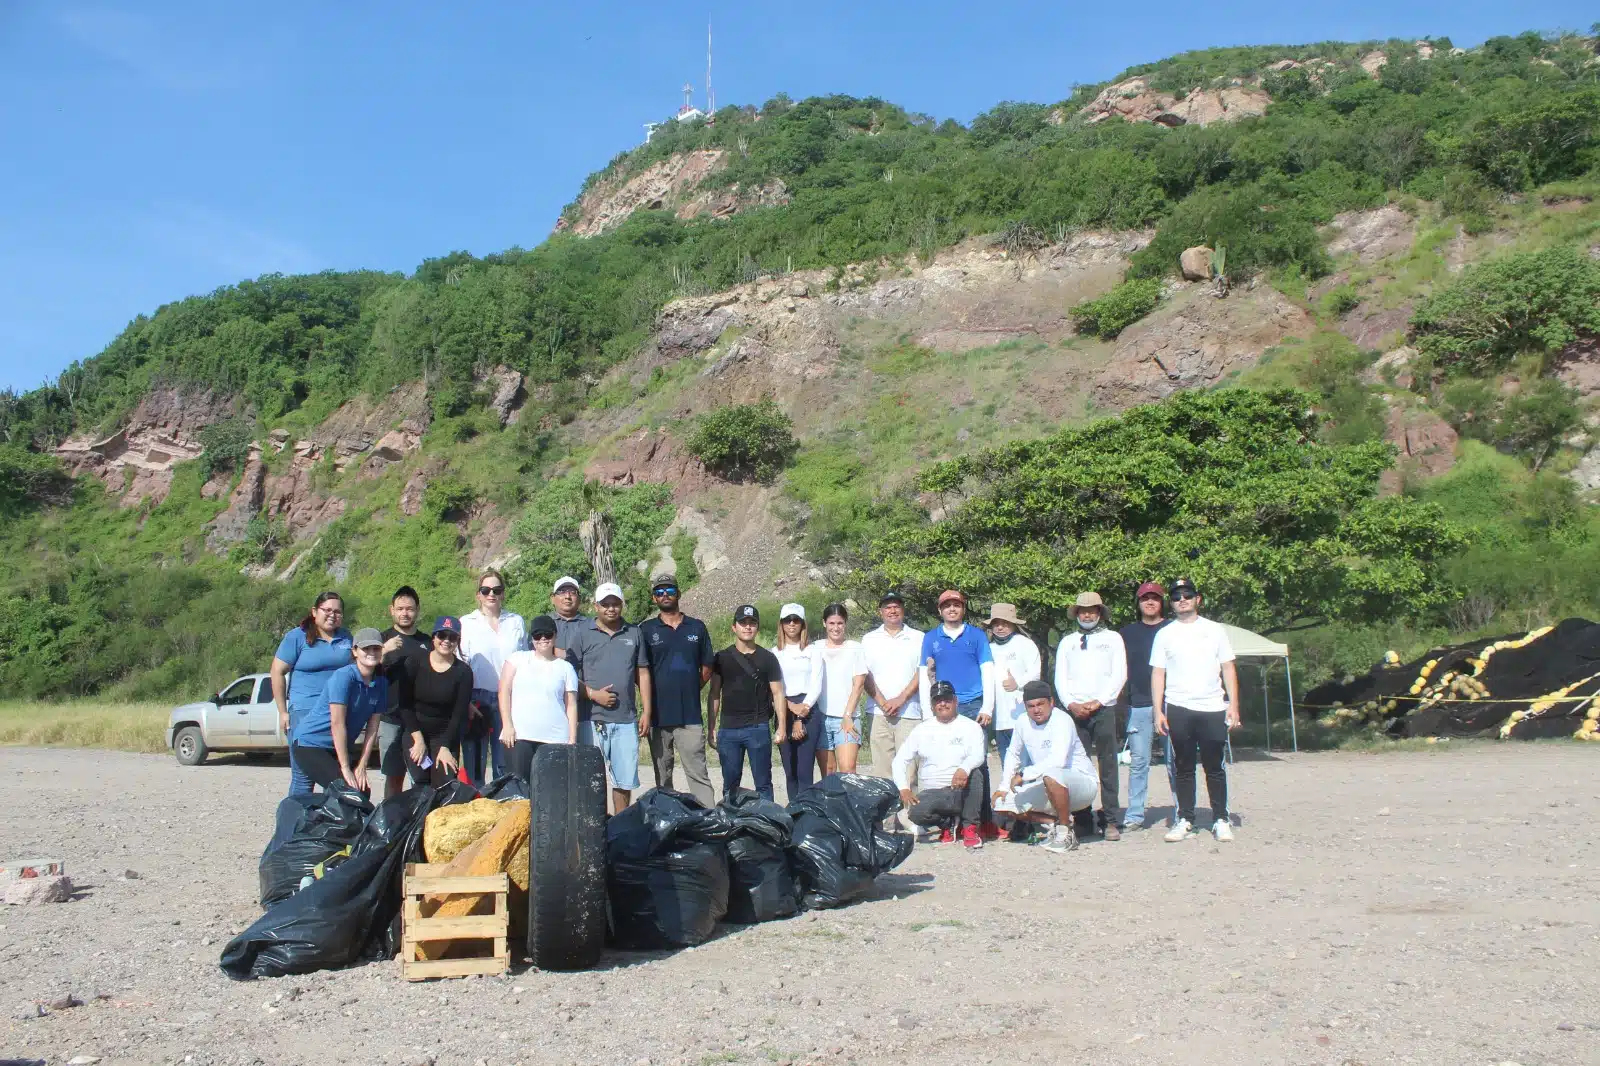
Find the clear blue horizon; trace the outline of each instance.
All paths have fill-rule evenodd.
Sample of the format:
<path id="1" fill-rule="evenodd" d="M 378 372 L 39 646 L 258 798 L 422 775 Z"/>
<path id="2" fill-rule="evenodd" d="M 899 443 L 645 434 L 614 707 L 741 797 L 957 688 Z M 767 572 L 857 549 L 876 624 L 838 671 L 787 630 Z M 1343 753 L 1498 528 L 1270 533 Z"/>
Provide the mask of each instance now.
<path id="1" fill-rule="evenodd" d="M 715 88 L 719 104 L 760 103 L 781 91 L 797 98 L 834 92 L 878 96 L 915 111 L 965 122 L 1002 100 L 1057 101 L 1077 84 L 1104 81 L 1129 66 L 1200 47 L 1446 36 L 1467 47 L 1499 34 L 1589 27 L 1594 11 L 1560 0 L 1519 8 L 1429 0 L 1400 10 L 1366 0 L 1317 11 L 1256 2 L 1167 12 L 1134 27 L 1119 8 L 1071 12 L 1054 5 L 1006 3 L 980 8 L 934 0 L 907 16 L 900 5 L 822 4 L 780 21 L 747 6 L 721 3 L 673 12 L 633 2 L 594 8 L 460 9 L 410 3 L 318 5 L 296 0 L 265 9 L 195 3 L 89 4 L 0 0 L 0 88 L 9 105 L 0 115 L 0 318 L 0 387 L 30 390 L 101 350 L 136 314 L 260 274 L 363 268 L 411 273 L 424 259 L 463 249 L 479 254 L 541 243 L 586 176 L 643 139 L 643 123 L 672 115 L 688 80 L 703 101 L 707 21 L 716 34 Z"/>

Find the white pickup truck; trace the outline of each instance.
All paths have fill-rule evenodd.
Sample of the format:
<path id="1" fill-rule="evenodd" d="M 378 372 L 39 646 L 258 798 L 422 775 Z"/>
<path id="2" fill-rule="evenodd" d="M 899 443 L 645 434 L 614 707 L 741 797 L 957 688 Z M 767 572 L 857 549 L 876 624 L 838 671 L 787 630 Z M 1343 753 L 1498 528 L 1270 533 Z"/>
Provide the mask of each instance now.
<path id="1" fill-rule="evenodd" d="M 183 705 L 171 711 L 165 741 L 181 765 L 192 766 L 201 764 L 212 752 L 241 752 L 264 757 L 288 752 L 288 741 L 280 727 L 279 717 L 272 695 L 270 675 L 263 673 L 242 676 L 208 700 Z"/>

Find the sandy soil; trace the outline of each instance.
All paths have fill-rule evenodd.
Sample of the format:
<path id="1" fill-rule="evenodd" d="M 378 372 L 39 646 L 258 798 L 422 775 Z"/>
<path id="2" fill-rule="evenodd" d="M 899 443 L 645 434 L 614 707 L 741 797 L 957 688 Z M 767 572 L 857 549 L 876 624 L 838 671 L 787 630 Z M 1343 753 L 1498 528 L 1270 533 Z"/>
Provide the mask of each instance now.
<path id="1" fill-rule="evenodd" d="M 1459 745 L 1434 753 L 1306 756 L 1239 763 L 1234 776 L 1241 827 L 1232 846 L 1203 838 L 1171 846 L 1149 831 L 1059 857 L 1028 846 L 920 847 L 869 902 L 726 933 L 699 949 L 672 954 L 608 954 L 603 970 L 406 985 L 389 964 L 249 984 L 228 981 L 215 964 L 222 945 L 255 917 L 256 861 L 288 771 L 229 761 L 183 770 L 170 757 L 0 749 L 0 856 L 60 855 L 87 889 L 75 902 L 0 912 L 0 1055 L 60 1064 L 85 1055 L 105 1063 L 446 1064 L 573 1063 L 1046 1063 L 1567 1064 L 1600 1062 L 1600 899 L 1595 890 L 1600 761 L 1578 747 Z M 38 1016 L 36 1005 L 71 993 L 86 1004 Z"/>

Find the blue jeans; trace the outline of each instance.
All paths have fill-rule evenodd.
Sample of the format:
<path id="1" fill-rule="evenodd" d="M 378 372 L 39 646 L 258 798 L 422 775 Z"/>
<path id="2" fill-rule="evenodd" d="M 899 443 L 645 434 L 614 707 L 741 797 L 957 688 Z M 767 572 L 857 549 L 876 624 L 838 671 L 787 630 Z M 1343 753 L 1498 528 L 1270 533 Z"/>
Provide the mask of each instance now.
<path id="1" fill-rule="evenodd" d="M 718 729 L 716 737 L 716 745 L 722 771 L 724 796 L 732 795 L 739 786 L 742 775 L 745 753 L 748 752 L 752 776 L 756 791 L 766 799 L 774 799 L 771 758 L 772 741 L 770 725 L 762 725 Z"/>
<path id="2" fill-rule="evenodd" d="M 982 705 L 982 698 L 958 703 L 958 712 L 960 715 L 976 721 L 981 711 Z"/>
<path id="3" fill-rule="evenodd" d="M 1125 825 L 1143 825 L 1148 794 L 1148 775 L 1155 736 L 1153 706 L 1136 707 L 1131 707 L 1127 728 L 1127 743 L 1131 758 L 1128 807 L 1124 819 Z M 1172 772 L 1171 760 L 1168 759 L 1169 779 Z"/>
<path id="4" fill-rule="evenodd" d="M 291 777 L 289 789 L 289 795 L 314 793 L 315 785 L 310 778 L 299 766 L 293 754 L 292 739 L 304 712 L 288 705 L 289 731 L 287 739 L 291 740 L 290 755 L 290 763 Z"/>
<path id="5" fill-rule="evenodd" d="M 461 740 L 462 764 L 475 787 L 482 789 L 486 783 L 484 773 L 486 761 L 493 769 L 487 780 L 494 780 L 508 773 L 507 750 L 498 740 L 502 726 L 497 693 L 474 688 L 471 698 L 479 704 L 483 715 L 483 728 L 487 729 L 487 734 Z"/>

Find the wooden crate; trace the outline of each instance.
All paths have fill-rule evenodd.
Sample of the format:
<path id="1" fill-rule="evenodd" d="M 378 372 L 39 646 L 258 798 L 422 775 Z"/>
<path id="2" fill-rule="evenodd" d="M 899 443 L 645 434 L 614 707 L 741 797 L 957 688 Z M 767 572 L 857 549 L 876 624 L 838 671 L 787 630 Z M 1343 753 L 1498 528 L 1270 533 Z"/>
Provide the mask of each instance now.
<path id="1" fill-rule="evenodd" d="M 507 942 L 509 877 L 505 873 L 477 876 L 445 876 L 445 864 L 414 863 L 405 865 L 403 887 L 401 969 L 404 979 L 416 981 L 440 977 L 456 977 L 507 972 L 510 963 Z M 422 917 L 421 908 L 423 897 L 445 895 L 493 895 L 494 913 L 454 917 Z M 481 954 L 474 957 L 427 960 L 418 957 L 419 944 L 439 941 L 477 942 Z"/>

